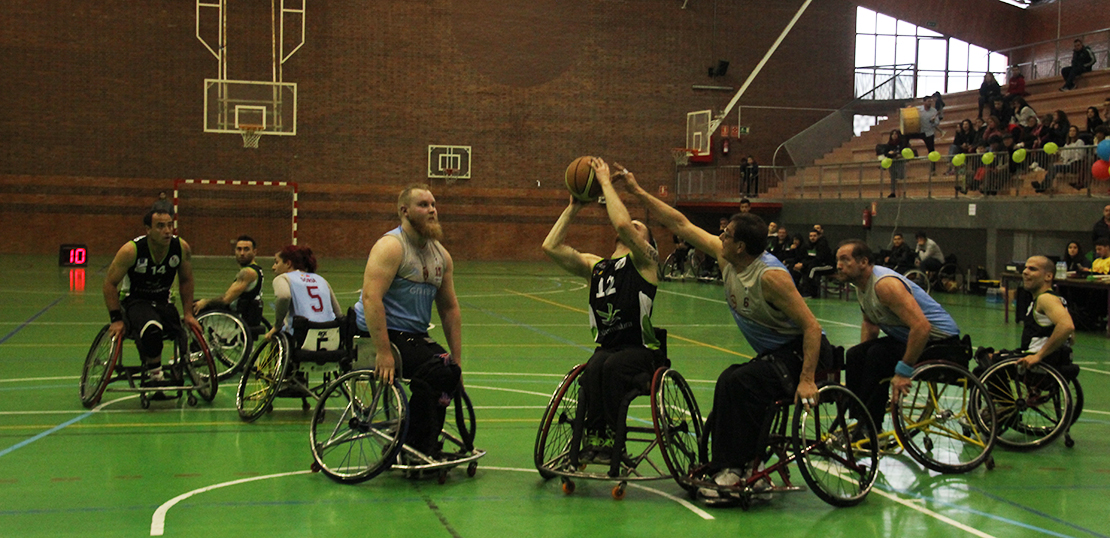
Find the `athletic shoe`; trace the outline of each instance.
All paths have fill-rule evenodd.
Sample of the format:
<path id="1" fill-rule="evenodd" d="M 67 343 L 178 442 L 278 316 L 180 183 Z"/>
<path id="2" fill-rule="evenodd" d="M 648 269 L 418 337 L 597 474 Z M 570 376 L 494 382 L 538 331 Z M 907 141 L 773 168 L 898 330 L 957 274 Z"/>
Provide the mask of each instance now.
<path id="1" fill-rule="evenodd" d="M 739 487 L 745 479 L 745 471 L 738 469 L 726 468 L 713 476 L 712 481 L 719 486 L 728 487 Z M 718 499 L 736 497 L 727 492 L 717 488 L 707 487 L 702 487 L 698 489 L 699 497 L 707 499 Z"/>

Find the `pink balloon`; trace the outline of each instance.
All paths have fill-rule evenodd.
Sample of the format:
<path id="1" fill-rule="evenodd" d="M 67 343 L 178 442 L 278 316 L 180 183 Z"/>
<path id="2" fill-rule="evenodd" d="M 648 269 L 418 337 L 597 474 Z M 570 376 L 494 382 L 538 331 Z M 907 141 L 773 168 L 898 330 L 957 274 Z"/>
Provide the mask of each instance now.
<path id="1" fill-rule="evenodd" d="M 1095 179 L 1104 181 L 1106 180 L 1110 180 L 1110 162 L 1099 160 L 1092 165 L 1092 175 Z"/>

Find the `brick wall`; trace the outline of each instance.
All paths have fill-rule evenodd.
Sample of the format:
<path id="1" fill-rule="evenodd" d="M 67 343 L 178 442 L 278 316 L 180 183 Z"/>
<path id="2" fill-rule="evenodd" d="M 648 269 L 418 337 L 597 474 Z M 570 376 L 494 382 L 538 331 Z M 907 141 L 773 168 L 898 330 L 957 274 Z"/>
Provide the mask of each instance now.
<path id="1" fill-rule="evenodd" d="M 474 153 L 472 179 L 449 186 L 433 183 L 459 259 L 538 259 L 539 243 L 565 203 L 560 176 L 567 163 L 580 154 L 599 154 L 626 164 L 652 189 L 671 180 L 673 165 L 668 148 L 684 145 L 686 111 L 724 108 L 732 93 L 694 91 L 691 84 L 726 84 L 738 88 L 792 16 L 795 4 L 693 1 L 685 11 L 675 0 L 618 0 L 582 2 L 551 0 L 448 0 L 308 3 L 306 43 L 284 66 L 284 80 L 299 84 L 297 137 L 263 137 L 257 150 L 245 150 L 238 135 L 203 134 L 202 80 L 216 76 L 216 61 L 194 36 L 194 5 L 177 1 L 10 0 L 5 6 L 0 97 L 0 252 L 53 252 L 60 240 L 99 243 L 112 250 L 137 233 L 134 225 L 157 193 L 178 178 L 296 181 L 302 188 L 301 239 L 324 250 L 363 257 L 373 239 L 392 223 L 388 201 L 407 183 L 425 180 L 427 144 L 471 145 Z M 741 104 L 837 108 L 851 99 L 854 11 L 847 0 L 815 1 L 742 100 Z M 824 112 L 744 115 L 752 136 L 732 141 L 732 159 L 749 154 L 768 164 L 776 145 L 823 116 Z M 229 48 L 245 55 L 229 74 L 257 72 L 267 53 L 269 19 L 257 9 L 229 14 Z M 611 246 L 611 231 L 599 211 L 583 235 L 607 237 L 594 243 L 598 253 Z M 709 80 L 705 70 L 719 59 L 731 62 L 727 77 Z M 194 240 L 202 250 L 223 248 L 224 238 L 201 239 Z M 20 227 L 29 224 L 37 230 L 33 240 Z"/>

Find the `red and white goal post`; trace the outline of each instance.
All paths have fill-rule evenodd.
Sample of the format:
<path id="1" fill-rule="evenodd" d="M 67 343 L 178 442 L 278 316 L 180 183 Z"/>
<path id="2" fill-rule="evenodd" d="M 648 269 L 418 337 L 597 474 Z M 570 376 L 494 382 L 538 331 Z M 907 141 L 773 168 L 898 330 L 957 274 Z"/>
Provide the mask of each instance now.
<path id="1" fill-rule="evenodd" d="M 249 181 L 185 179 L 174 181 L 173 203 L 175 211 L 174 222 L 176 233 L 187 240 L 195 256 L 226 256 L 233 253 L 236 238 L 243 234 L 255 239 L 259 257 L 265 259 L 288 244 L 297 244 L 298 210 L 298 183 L 278 181 Z"/>

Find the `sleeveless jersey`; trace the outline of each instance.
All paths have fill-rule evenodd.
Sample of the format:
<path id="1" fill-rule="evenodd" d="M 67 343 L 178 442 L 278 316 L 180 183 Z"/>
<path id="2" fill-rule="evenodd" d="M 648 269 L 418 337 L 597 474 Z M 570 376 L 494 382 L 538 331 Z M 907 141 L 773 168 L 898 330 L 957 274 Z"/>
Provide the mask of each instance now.
<path id="1" fill-rule="evenodd" d="M 302 316 L 313 322 L 328 322 L 336 319 L 336 314 L 332 307 L 330 286 L 324 278 L 317 274 L 295 270 L 284 274 L 287 278 L 290 290 L 291 300 L 291 305 L 284 324 L 284 331 L 291 334 L 293 316 Z"/>
<path id="2" fill-rule="evenodd" d="M 651 349 L 658 349 L 660 344 L 655 335 L 651 322 L 652 304 L 658 287 L 645 280 L 635 267 L 630 254 L 616 259 L 603 259 L 593 266 L 590 284 L 589 319 L 595 342 L 602 348 L 614 348 L 626 346 L 641 346 Z"/>
<path id="3" fill-rule="evenodd" d="M 254 270 L 256 278 L 252 284 L 247 289 L 243 291 L 235 301 L 234 310 L 250 323 L 255 317 L 260 316 L 263 308 L 263 303 L 262 294 L 264 279 L 264 275 L 260 266 L 255 261 L 242 268 Z"/>
<path id="4" fill-rule="evenodd" d="M 1037 299 L 1046 294 L 1056 297 L 1066 309 L 1067 304 L 1066 300 L 1051 291 L 1047 291 L 1035 297 L 1030 303 L 1023 321 L 1024 326 L 1021 341 L 1022 350 L 1032 353 L 1039 352 L 1046 343 L 1056 327 L 1047 316 L 1036 309 Z M 1063 346 L 1070 347 L 1070 340 Z"/>
<path id="5" fill-rule="evenodd" d="M 447 262 L 447 252 L 438 241 L 429 239 L 422 249 L 409 240 L 402 227 L 398 227 L 384 234 L 394 238 L 401 243 L 403 250 L 402 261 L 390 286 L 383 298 L 387 329 L 418 334 L 427 333 L 431 320 L 431 309 L 442 282 Z M 366 331 L 365 315 L 360 294 L 360 299 L 354 306 L 359 329 Z"/>
<path id="6" fill-rule="evenodd" d="M 152 256 L 147 236 L 141 236 L 131 240 L 136 246 L 137 255 L 135 263 L 128 269 L 129 290 L 128 298 L 165 302 L 169 301 L 171 288 L 182 260 L 182 249 L 180 240 L 176 235 L 171 238 L 167 252 L 161 260 L 155 260 Z"/>
<path id="7" fill-rule="evenodd" d="M 955 320 L 931 297 L 922 289 L 897 272 L 885 267 L 875 266 L 866 286 L 857 289 L 858 300 L 864 315 L 872 322 L 880 327 L 885 333 L 902 342 L 908 342 L 909 329 L 893 311 L 881 303 L 874 291 L 875 283 L 884 278 L 895 278 L 909 291 L 931 325 L 929 340 L 936 340 L 952 336 L 958 336 L 960 332 Z"/>
<path id="8" fill-rule="evenodd" d="M 786 267 L 775 257 L 769 253 L 764 252 L 741 272 L 737 273 L 731 263 L 723 263 L 722 272 L 726 297 L 731 314 L 745 338 L 758 354 L 762 354 L 774 351 L 799 337 L 804 332 L 787 315 L 770 304 L 764 296 L 762 288 L 762 276 L 769 271 L 787 271 Z"/>

